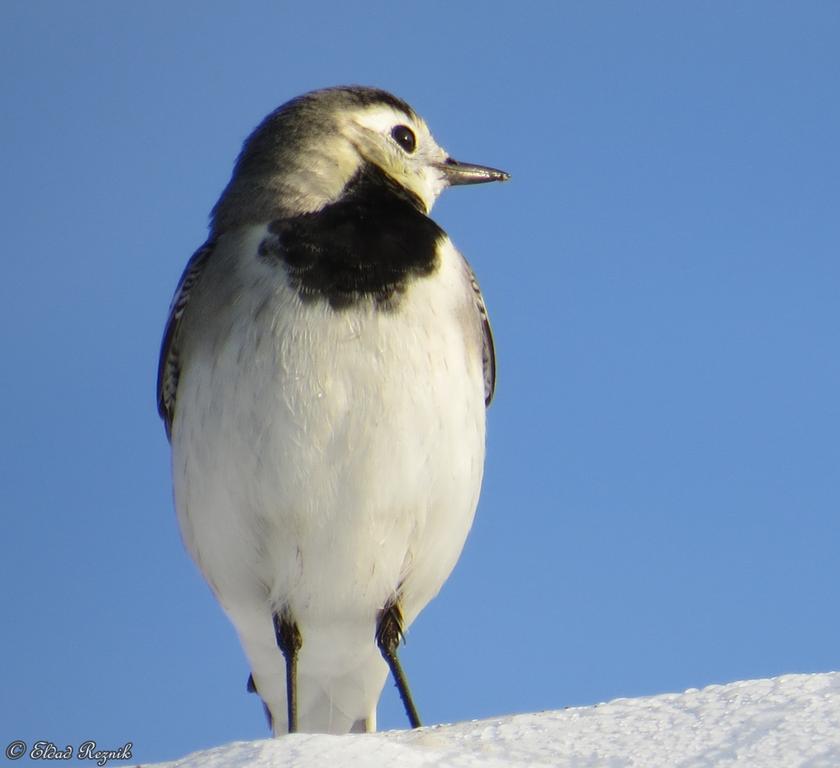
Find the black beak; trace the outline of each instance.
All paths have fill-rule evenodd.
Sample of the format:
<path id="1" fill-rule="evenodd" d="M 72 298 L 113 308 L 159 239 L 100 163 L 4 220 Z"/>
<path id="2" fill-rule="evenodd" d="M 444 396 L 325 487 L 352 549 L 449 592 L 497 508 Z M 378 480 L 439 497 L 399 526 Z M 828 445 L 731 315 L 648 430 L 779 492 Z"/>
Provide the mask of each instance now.
<path id="1" fill-rule="evenodd" d="M 457 161 L 452 158 L 447 158 L 439 167 L 448 185 L 451 186 L 484 183 L 498 181 L 507 181 L 511 176 L 506 172 L 485 166 L 463 163 Z"/>

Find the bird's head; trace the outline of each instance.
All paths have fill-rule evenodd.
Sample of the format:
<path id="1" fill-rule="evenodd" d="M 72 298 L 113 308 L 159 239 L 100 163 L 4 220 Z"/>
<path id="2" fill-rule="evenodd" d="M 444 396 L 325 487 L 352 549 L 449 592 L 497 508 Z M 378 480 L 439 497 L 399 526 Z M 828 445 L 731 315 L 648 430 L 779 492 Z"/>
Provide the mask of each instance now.
<path id="1" fill-rule="evenodd" d="M 273 218 L 316 212 L 340 198 L 349 184 L 365 166 L 375 166 L 411 195 L 424 212 L 428 212 L 441 191 L 448 186 L 506 180 L 509 174 L 492 168 L 455 161 L 436 143 L 425 122 L 408 104 L 387 92 L 374 88 L 351 86 L 313 91 L 288 102 L 269 115 L 246 140 L 235 167 L 231 180 L 213 211 L 213 227 L 218 232 L 243 224 L 264 222 Z"/>

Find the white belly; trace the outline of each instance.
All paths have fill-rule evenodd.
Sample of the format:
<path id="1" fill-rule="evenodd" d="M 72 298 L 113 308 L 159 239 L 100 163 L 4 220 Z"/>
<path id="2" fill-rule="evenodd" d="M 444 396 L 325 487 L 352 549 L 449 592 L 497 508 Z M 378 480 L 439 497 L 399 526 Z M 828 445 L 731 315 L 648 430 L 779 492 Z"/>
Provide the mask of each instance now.
<path id="1" fill-rule="evenodd" d="M 379 311 L 371 305 L 333 312 L 323 301 L 302 304 L 278 268 L 253 261 L 238 270 L 242 292 L 234 287 L 228 305 L 194 313 L 203 326 L 202 341 L 185 352 L 172 435 L 174 484 L 179 519 L 186 544 L 239 631 L 260 690 L 278 720 L 284 713 L 283 661 L 275 646 L 271 613 L 285 607 L 300 627 L 303 642 L 299 663 L 303 730 L 308 701 L 314 708 L 326 694 L 333 711 L 329 718 L 370 718 L 387 671 L 373 642 L 377 612 L 398 594 L 407 625 L 438 591 L 454 566 L 470 528 L 478 498 L 484 461 L 484 391 L 478 321 L 470 327 L 470 295 L 461 258 L 450 246 L 437 275 L 412 283 L 396 311 Z M 324 712 L 312 715 L 310 727 L 323 727 Z M 459 280 L 465 290 L 450 290 Z"/>

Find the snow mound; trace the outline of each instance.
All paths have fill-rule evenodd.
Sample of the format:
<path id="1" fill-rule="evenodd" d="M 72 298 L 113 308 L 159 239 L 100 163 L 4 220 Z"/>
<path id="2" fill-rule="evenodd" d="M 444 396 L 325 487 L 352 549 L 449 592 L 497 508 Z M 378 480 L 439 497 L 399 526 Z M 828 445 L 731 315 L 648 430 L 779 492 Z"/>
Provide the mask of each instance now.
<path id="1" fill-rule="evenodd" d="M 660 766 L 694 768 L 712 766 L 837 768 L 840 764 L 840 673 L 798 675 L 712 686 L 699 690 L 634 699 L 620 699 L 601 705 L 401 731 L 341 736 L 297 734 L 276 739 L 237 743 L 193 754 L 177 761 L 159 764 L 157 768 L 273 768 L 277 766 L 354 768 L 442 766 L 496 768 L 519 766 L 545 766 L 577 768 L 656 768 Z"/>

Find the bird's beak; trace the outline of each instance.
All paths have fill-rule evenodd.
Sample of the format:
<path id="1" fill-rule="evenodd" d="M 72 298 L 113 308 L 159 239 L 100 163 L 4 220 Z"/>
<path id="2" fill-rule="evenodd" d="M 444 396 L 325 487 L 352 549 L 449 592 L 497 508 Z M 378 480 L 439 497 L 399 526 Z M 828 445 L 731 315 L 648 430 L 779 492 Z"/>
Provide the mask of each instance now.
<path id="1" fill-rule="evenodd" d="M 463 163 L 457 161 L 450 157 L 438 166 L 441 171 L 447 186 L 474 184 L 508 180 L 511 176 L 506 172 L 485 166 Z"/>

